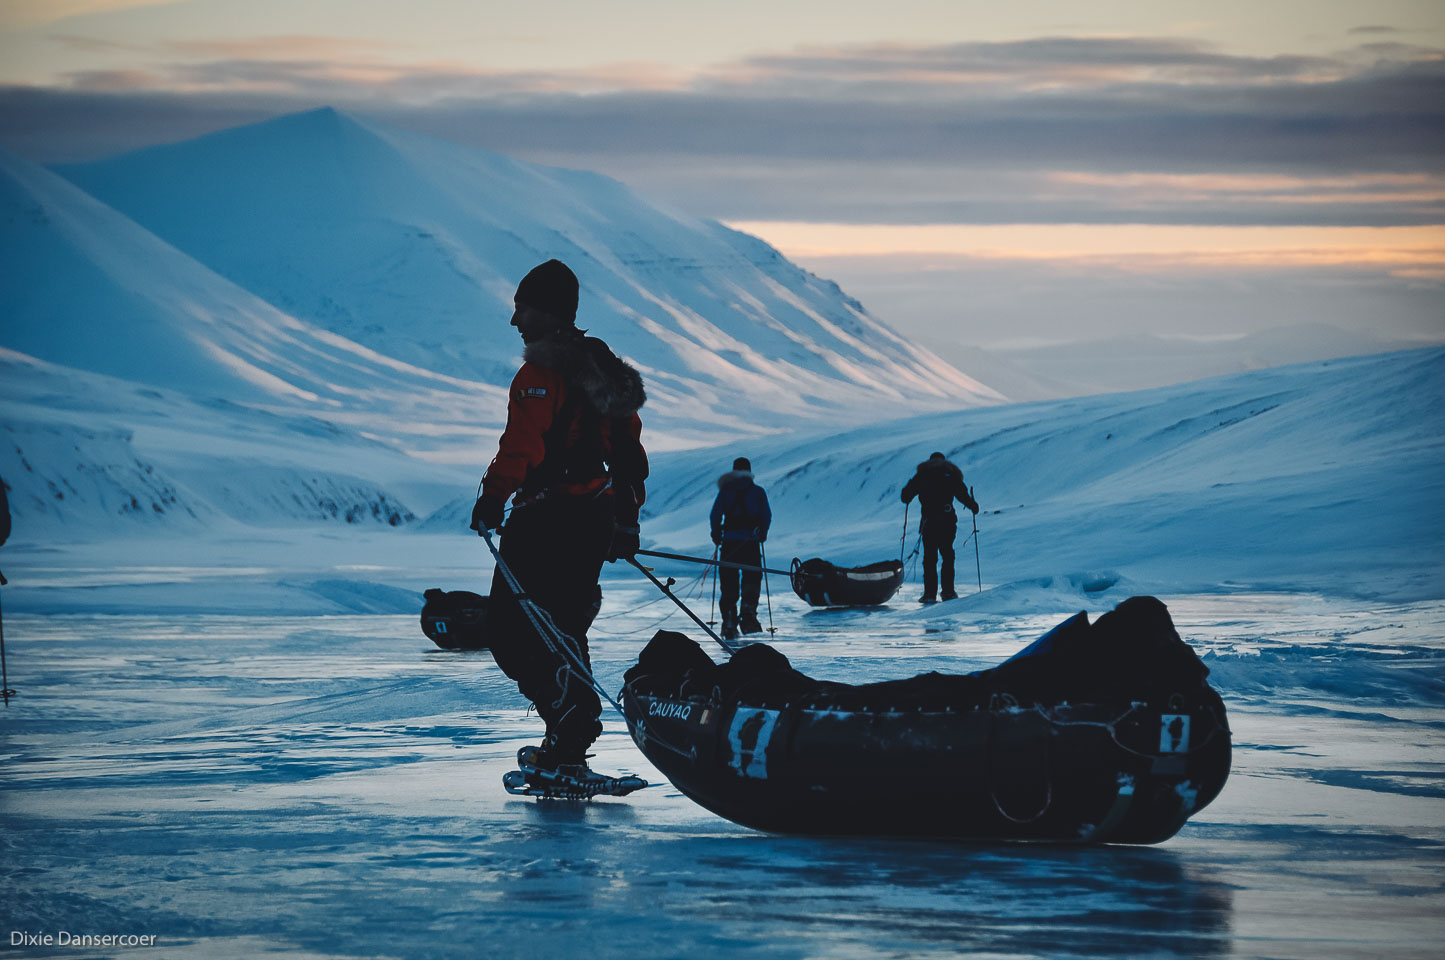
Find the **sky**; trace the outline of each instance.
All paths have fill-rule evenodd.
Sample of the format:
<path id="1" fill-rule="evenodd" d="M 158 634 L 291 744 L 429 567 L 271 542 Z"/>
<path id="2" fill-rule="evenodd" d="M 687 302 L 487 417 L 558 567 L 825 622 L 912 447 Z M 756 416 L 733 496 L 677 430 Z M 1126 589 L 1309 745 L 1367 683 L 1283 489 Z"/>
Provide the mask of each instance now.
<path id="1" fill-rule="evenodd" d="M 0 145 L 42 163 L 84 160 L 324 104 L 527 160 L 601 171 L 687 213 L 718 219 L 768 240 L 801 265 L 837 281 L 879 317 L 918 337 L 998 349 L 1148 335 L 1219 340 L 1286 326 L 1329 324 L 1389 344 L 1445 341 L 1445 9 L 1440 0 L 1258 0 L 974 3 L 967 0 L 681 3 L 645 1 L 532 3 L 348 0 L 0 0 Z"/>

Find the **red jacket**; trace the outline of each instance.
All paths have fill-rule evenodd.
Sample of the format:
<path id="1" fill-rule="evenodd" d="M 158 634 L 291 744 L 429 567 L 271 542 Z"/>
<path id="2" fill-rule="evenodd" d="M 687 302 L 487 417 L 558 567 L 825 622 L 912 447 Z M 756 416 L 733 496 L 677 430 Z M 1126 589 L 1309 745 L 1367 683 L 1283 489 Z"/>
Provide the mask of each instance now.
<path id="1" fill-rule="evenodd" d="M 619 522 L 634 522 L 644 500 L 648 463 L 640 441 L 641 421 L 637 411 L 645 400 L 641 377 L 632 367 L 616 357 L 602 341 L 571 329 L 525 347 L 523 364 L 514 377 L 509 391 L 508 422 L 483 481 L 483 492 L 504 499 L 521 490 L 520 499 L 546 495 L 584 495 L 608 488 L 615 495 Z"/>

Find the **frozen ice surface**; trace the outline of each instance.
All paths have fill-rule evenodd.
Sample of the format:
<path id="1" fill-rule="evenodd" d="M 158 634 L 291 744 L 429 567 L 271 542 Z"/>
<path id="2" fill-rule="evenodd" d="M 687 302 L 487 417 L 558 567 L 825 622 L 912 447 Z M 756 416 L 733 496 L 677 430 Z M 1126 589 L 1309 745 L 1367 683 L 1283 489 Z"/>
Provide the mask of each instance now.
<path id="1" fill-rule="evenodd" d="M 499 782 L 518 748 L 539 736 L 540 723 L 486 655 L 432 648 L 413 616 L 19 615 L 5 620 L 10 682 L 21 694 L 0 712 L 4 891 L 0 906 L 7 932 L 157 935 L 151 952 L 9 947 L 14 956 L 313 957 L 946 957 L 1438 957 L 1445 942 L 1445 783 L 1444 602 L 1373 606 L 1304 595 L 1166 596 L 1181 632 L 1205 657 L 1229 705 L 1236 746 L 1234 773 L 1220 798 L 1162 846 L 1087 848 L 773 836 L 720 820 L 662 783 L 623 800 L 540 802 L 507 796 Z M 779 648 L 811 675 L 856 681 L 989 666 L 1082 606 L 1096 616 L 1126 594 L 1055 595 L 1053 611 L 989 609 L 988 594 L 920 611 L 907 595 L 876 611 L 811 611 L 774 581 L 771 603 Z M 648 585 L 612 574 L 592 644 L 598 675 L 610 691 L 659 625 L 702 635 Z M 594 766 L 661 780 L 610 715 Z M 705 584 L 679 584 L 706 611 Z"/>

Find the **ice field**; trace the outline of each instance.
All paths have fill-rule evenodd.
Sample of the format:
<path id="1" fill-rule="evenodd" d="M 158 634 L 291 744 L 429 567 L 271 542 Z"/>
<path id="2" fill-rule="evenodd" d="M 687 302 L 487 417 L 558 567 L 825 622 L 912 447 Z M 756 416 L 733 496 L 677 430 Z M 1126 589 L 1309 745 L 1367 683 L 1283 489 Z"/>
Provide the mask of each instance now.
<path id="1" fill-rule="evenodd" d="M 171 957 L 294 957 L 727 956 L 792 958 L 893 956 L 1435 957 L 1445 939 L 1445 766 L 1445 603 L 1343 604 L 1312 595 L 1165 595 L 1181 634 L 1203 655 L 1228 705 L 1235 746 L 1233 773 L 1220 798 L 1159 847 L 1010 845 L 765 835 L 717 818 L 661 783 L 626 799 L 542 802 L 508 796 L 499 784 L 518 747 L 537 738 L 541 724 L 486 654 L 436 650 L 411 616 L 11 615 L 5 622 L 11 684 L 21 691 L 3 715 L 5 927 L 30 933 L 157 936 L 152 955 Z M 922 610 L 905 591 L 891 606 L 870 611 L 811 611 L 773 578 L 772 609 L 779 648 L 810 675 L 848 681 L 978 669 L 1001 660 L 1077 608 L 1100 614 L 1124 596 L 1037 591 L 1029 606 L 1057 606 L 1058 614 L 998 612 L 988 593 Z M 701 634 L 639 575 L 611 571 L 592 647 L 596 672 L 610 690 L 658 626 Z M 611 712 L 593 766 L 657 778 Z M 135 950 L 27 947 L 23 956 L 135 956 Z M 706 618 L 706 584 L 678 568 L 678 591 Z M 927 790 L 927 771 L 899 791 Z"/>

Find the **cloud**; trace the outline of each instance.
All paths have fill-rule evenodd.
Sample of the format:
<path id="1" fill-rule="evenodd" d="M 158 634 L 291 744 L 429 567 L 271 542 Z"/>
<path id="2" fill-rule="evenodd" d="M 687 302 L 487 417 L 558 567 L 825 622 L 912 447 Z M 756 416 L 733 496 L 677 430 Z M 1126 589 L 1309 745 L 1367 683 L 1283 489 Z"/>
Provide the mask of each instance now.
<path id="1" fill-rule="evenodd" d="M 777 222 L 732 223 L 733 228 L 762 237 L 791 258 L 873 258 L 909 256 L 917 263 L 928 258 L 963 258 L 988 261 L 1052 261 L 1144 271 L 1187 268 L 1363 267 L 1386 270 L 1439 270 L 1445 267 L 1445 227 L 1360 228 L 1356 227 L 1256 227 L 1138 224 L 1042 224 L 884 226 Z"/>
<path id="2" fill-rule="evenodd" d="M 185 40 L 168 42 L 154 47 L 159 52 L 168 52 L 196 57 L 229 60 L 288 60 L 330 58 L 351 58 L 376 54 L 392 47 L 377 40 L 332 36 L 296 35 L 275 35 L 260 37 Z"/>
<path id="3" fill-rule="evenodd" d="M 5 0 L 0 6 L 0 27 L 11 29 L 22 29 L 35 27 L 82 15 L 113 12 L 143 7 L 169 5 L 181 0 Z"/>
<path id="4" fill-rule="evenodd" d="M 1337 79 L 1349 71 L 1348 64 L 1329 58 L 1284 56 L 1265 58 L 1232 56 L 1212 52 L 1200 43 L 1177 39 L 1051 37 L 1003 43 L 970 43 L 931 47 L 892 45 L 799 51 L 795 55 L 754 57 L 716 75 L 715 82 L 774 90 L 818 87 L 821 83 L 862 92 L 921 89 L 935 96 L 992 87 L 1013 92 L 1065 88 L 1077 90 L 1135 83 L 1244 84 L 1275 81 Z"/>
<path id="5" fill-rule="evenodd" d="M 291 36 L 172 44 L 142 68 L 74 73 L 63 88 L 0 88 L 0 131 L 11 148 L 44 161 L 78 160 L 139 145 L 191 136 L 238 122 L 329 104 L 408 128 L 527 159 L 607 172 L 696 213 L 721 218 L 906 224 L 1027 222 L 1354 225 L 1408 225 L 1445 222 L 1441 175 L 1445 161 L 1445 50 L 1375 42 L 1328 57 L 1239 57 L 1173 39 L 1052 37 L 1010 43 L 822 48 L 749 58 L 692 75 L 642 62 L 565 71 L 490 71 L 458 63 L 415 64 L 347 39 Z"/>
<path id="6" fill-rule="evenodd" d="M 1380 339 L 1434 343 L 1445 342 L 1445 328 L 1440 321 L 1445 279 L 1436 269 L 1384 265 L 1299 262 L 1286 267 L 1176 259 L 1036 258 L 1005 259 L 951 255 L 900 254 L 886 257 L 791 257 L 805 268 L 834 280 L 903 333 L 924 340 L 974 344 L 990 349 L 1080 341 L 1102 336 L 1234 336 L 1268 330 L 1305 319 Z M 1382 351 L 1412 344 L 1381 344 Z"/>

